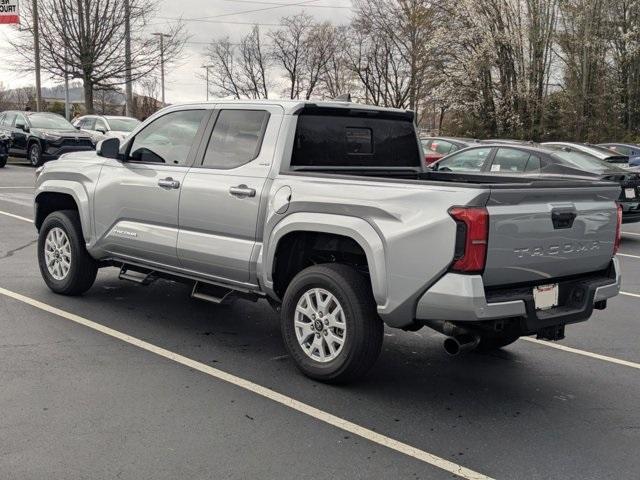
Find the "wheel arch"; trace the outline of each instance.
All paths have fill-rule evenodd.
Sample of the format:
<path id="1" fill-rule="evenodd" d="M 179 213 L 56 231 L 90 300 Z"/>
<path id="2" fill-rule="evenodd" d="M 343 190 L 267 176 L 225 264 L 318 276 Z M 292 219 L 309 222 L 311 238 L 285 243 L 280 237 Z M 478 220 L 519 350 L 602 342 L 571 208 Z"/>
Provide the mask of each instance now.
<path id="1" fill-rule="evenodd" d="M 62 182 L 54 185 L 41 185 L 36 193 L 34 206 L 35 214 L 34 223 L 38 232 L 44 221 L 48 215 L 56 211 L 65 210 L 76 210 L 80 218 L 83 236 L 86 242 L 90 242 L 91 234 L 89 208 L 89 200 L 85 190 L 70 182 Z"/>
<path id="2" fill-rule="evenodd" d="M 363 253 L 366 259 L 373 295 L 377 305 L 382 307 L 387 301 L 387 273 L 384 248 L 384 244 L 379 234 L 369 223 L 362 219 L 354 217 L 333 214 L 315 213 L 300 213 L 290 214 L 274 226 L 268 235 L 264 247 L 264 254 L 261 268 L 261 280 L 266 291 L 274 298 L 281 299 L 282 286 L 277 284 L 278 253 L 280 248 L 295 235 L 302 236 L 314 234 L 343 239 L 347 242 L 353 242 Z"/>

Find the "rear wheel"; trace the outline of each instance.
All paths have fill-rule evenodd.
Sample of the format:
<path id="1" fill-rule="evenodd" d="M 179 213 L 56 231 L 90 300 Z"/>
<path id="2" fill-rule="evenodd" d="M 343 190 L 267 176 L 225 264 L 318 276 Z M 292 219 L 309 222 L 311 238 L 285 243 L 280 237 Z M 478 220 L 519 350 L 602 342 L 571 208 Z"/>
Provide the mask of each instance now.
<path id="1" fill-rule="evenodd" d="M 285 294 L 282 311 L 281 326 L 285 345 L 301 371 L 311 378 L 325 382 L 344 383 L 355 380 L 365 375 L 375 362 L 380 352 L 383 336 L 383 325 L 377 314 L 369 282 L 351 267 L 340 264 L 328 264 L 309 267 L 294 277 Z"/>
<path id="2" fill-rule="evenodd" d="M 37 167 L 42 164 L 42 152 L 40 144 L 37 142 L 35 142 L 30 145 L 28 152 L 28 158 L 32 166 Z"/>
<path id="3" fill-rule="evenodd" d="M 0 168 L 6 167 L 5 166 L 7 162 L 7 156 L 4 156 L 0 155 Z"/>
<path id="4" fill-rule="evenodd" d="M 79 295 L 87 291 L 94 283 L 97 273 L 97 263 L 86 250 L 79 217 L 77 212 L 73 210 L 65 210 L 51 213 L 44 221 L 39 233 L 38 244 L 38 257 L 41 274 L 48 287 L 54 292 L 65 295 Z"/>

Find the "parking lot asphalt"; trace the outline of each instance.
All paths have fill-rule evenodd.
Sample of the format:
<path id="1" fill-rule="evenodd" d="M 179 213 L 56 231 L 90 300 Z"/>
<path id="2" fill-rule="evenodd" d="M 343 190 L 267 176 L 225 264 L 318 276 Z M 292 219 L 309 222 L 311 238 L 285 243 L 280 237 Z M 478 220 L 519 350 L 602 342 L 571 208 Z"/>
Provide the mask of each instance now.
<path id="1" fill-rule="evenodd" d="M 316 478 L 452 478 L 453 473 L 414 456 L 408 448 L 388 448 L 374 437 L 330 425 L 322 415 L 314 416 L 232 382 L 207 374 L 204 367 L 193 368 L 69 320 L 72 314 L 248 382 L 268 388 L 293 400 L 441 459 L 496 479 L 621 479 L 638 478 L 640 434 L 640 225 L 625 225 L 621 254 L 624 292 L 588 322 L 567 327 L 567 338 L 558 344 L 580 349 L 581 355 L 522 340 L 496 353 L 447 357 L 441 346 L 442 336 L 427 329 L 412 333 L 387 329 L 381 357 L 365 381 L 345 387 L 326 386 L 299 375 L 280 339 L 277 314 L 264 302 L 217 306 L 190 299 L 187 286 L 162 280 L 146 287 L 119 281 L 116 269 L 102 269 L 93 288 L 82 297 L 70 298 L 51 294 L 41 279 L 37 266 L 32 208 L 33 169 L 10 164 L 0 171 L 0 288 L 31 299 L 25 302 L 0 292 L 0 478 Z M 623 365 L 593 357 L 591 353 L 636 363 Z M 68 313 L 67 317 L 53 312 L 53 307 Z"/>

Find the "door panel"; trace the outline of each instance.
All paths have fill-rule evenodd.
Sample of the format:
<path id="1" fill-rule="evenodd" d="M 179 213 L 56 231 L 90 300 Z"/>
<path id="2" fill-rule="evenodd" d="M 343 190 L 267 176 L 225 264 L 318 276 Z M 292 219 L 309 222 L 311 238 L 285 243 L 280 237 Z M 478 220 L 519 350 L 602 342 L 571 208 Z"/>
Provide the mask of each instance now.
<path id="1" fill-rule="evenodd" d="M 178 256 L 183 267 L 203 273 L 242 282 L 249 281 L 249 262 L 255 242 L 257 219 L 260 202 L 260 195 L 266 178 L 227 174 L 203 169 L 192 169 L 186 176 L 180 204 L 180 229 L 178 243 Z M 243 185 L 256 191 L 255 197 L 239 197 L 231 195 L 230 188 Z"/>
<path id="2" fill-rule="evenodd" d="M 94 200 L 94 218 L 98 243 L 97 247 L 117 257 L 130 257 L 171 267 L 179 267 L 176 248 L 178 233 L 178 209 L 181 190 L 187 172 L 192 163 L 199 146 L 210 112 L 203 109 L 173 111 L 154 119 L 138 132 L 123 148 L 126 162 L 106 158 L 97 187 Z"/>
<path id="3" fill-rule="evenodd" d="M 95 196 L 94 207 L 96 229 L 101 248 L 117 256 L 130 256 L 171 266 L 177 266 L 176 250 L 178 217 L 178 208 L 180 189 L 160 187 L 158 181 L 170 178 L 182 184 L 187 170 L 185 167 L 145 164 L 125 163 L 110 159 L 103 167 Z"/>
<path id="4" fill-rule="evenodd" d="M 250 261 L 256 244 L 258 219 L 265 206 L 265 185 L 275 150 L 279 127 L 282 120 L 282 108 L 274 106 L 229 106 L 219 105 L 220 112 L 234 110 L 267 111 L 268 115 L 264 127 L 258 134 L 259 115 L 254 115 L 256 124 L 228 116 L 227 120 L 221 113 L 211 122 L 215 125 L 210 142 L 204 142 L 199 157 L 204 159 L 208 167 L 193 167 L 187 173 L 182 191 L 179 210 L 180 230 L 178 236 L 178 256 L 182 266 L 206 275 L 237 282 L 252 282 Z M 243 155 L 250 161 L 234 168 L 227 168 L 242 162 Z M 228 145 L 238 145 L 235 152 L 227 151 Z M 255 159 L 252 147 L 252 141 L 256 142 Z M 234 129 L 240 132 L 236 137 L 231 133 Z M 217 161 L 220 168 L 214 168 Z"/>

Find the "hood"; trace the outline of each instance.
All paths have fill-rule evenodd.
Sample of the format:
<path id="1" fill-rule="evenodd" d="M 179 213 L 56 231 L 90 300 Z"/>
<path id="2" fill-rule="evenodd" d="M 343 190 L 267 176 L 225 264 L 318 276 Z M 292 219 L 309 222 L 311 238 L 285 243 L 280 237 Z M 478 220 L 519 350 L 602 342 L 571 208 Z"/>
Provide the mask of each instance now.
<path id="1" fill-rule="evenodd" d="M 58 136 L 66 138 L 86 138 L 90 139 L 92 137 L 85 132 L 75 129 L 49 129 L 33 128 L 32 132 L 44 135 L 45 134 Z"/>

